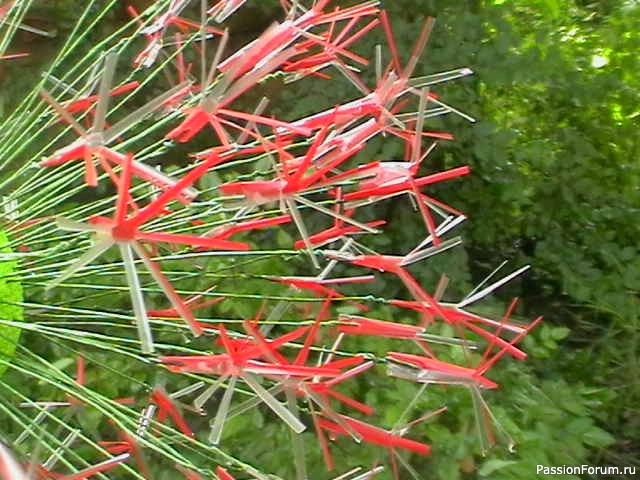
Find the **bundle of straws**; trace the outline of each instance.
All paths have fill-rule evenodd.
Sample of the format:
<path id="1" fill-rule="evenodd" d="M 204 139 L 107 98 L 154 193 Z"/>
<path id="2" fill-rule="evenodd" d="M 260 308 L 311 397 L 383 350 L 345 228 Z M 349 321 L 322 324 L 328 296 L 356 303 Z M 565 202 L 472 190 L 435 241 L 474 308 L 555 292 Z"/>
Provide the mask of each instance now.
<path id="1" fill-rule="evenodd" d="M 465 388 L 472 397 L 482 450 L 506 435 L 482 397 L 482 390 L 499 388 L 486 374 L 502 357 L 526 358 L 518 344 L 540 319 L 527 323 L 512 321 L 515 300 L 497 320 L 474 312 L 475 304 L 527 269 L 523 267 L 498 280 L 491 276 L 462 298 L 447 300 L 447 276 L 428 288 L 415 272 L 432 257 L 456 248 L 462 240 L 450 234 L 466 220 L 463 213 L 433 196 L 434 184 L 457 181 L 471 171 L 465 166 L 430 172 L 429 157 L 439 141 L 452 140 L 451 134 L 425 128 L 432 118 L 453 114 L 474 121 L 437 94 L 438 86 L 472 74 L 467 67 L 423 76 L 414 76 L 434 23 L 428 18 L 408 55 L 398 51 L 390 18 L 377 1 L 349 2 L 279 0 L 279 16 L 252 41 L 234 39 L 233 29 L 253 5 L 245 0 L 156 0 L 142 10 L 129 6 L 129 20 L 102 39 L 92 40 L 120 1 L 85 1 L 75 26 L 34 87 L 1 122 L 0 135 L 2 201 L 0 359 L 0 476 L 3 480 L 112 478 L 265 479 L 279 478 L 233 453 L 234 423 L 257 411 L 290 433 L 290 443 L 265 437 L 244 422 L 257 446 L 290 451 L 296 480 L 306 479 L 310 438 L 334 479 L 423 478 L 411 464 L 410 455 L 429 455 L 432 449 L 416 426 L 447 409 L 443 407 L 411 417 L 432 384 Z M 269 83 L 284 88 L 303 81 L 306 89 L 330 89 L 334 83 L 347 83 L 353 99 L 291 120 L 282 106 L 271 108 L 273 98 L 257 96 Z M 376 217 L 381 202 L 414 209 L 420 234 L 410 252 L 378 252 L 366 245 L 395 221 Z M 367 381 L 416 383 L 415 394 L 393 426 L 354 392 L 371 389 Z M 29 11 L 38 1 L 16 0 L 0 6 L 1 61 L 20 62 L 27 53 L 6 53 L 17 30 L 52 36 L 29 25 Z M 346 473 L 336 472 L 331 448 L 349 442 L 370 444 L 389 456 L 371 465 L 351 465 Z M 373 141 L 398 142 L 404 149 L 404 158 L 371 158 L 366 147 Z M 404 299 L 380 298 L 367 293 L 381 277 L 402 287 Z M 366 58 L 356 52 L 359 41 L 372 34 L 384 39 Z"/>

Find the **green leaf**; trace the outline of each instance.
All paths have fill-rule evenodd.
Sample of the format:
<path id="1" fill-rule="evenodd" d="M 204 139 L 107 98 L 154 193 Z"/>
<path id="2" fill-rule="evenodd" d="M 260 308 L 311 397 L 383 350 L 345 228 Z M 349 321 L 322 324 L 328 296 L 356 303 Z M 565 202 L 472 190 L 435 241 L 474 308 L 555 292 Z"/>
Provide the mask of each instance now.
<path id="1" fill-rule="evenodd" d="M 602 429 L 597 427 L 593 427 L 593 428 L 586 432 L 583 437 L 584 443 L 590 446 L 598 448 L 603 448 L 611 445 L 615 443 L 615 438 L 609 433 Z"/>
<path id="2" fill-rule="evenodd" d="M 5 321 L 23 321 L 23 308 L 15 304 L 22 302 L 23 298 L 21 284 L 16 279 L 14 275 L 17 268 L 17 262 L 13 261 L 3 261 L 0 257 L 0 322 Z M 9 360 L 13 357 L 20 334 L 20 329 L 0 323 L 0 357 L 4 360 Z M 0 255 L 12 252 L 8 245 L 8 238 L 4 232 L 0 232 Z M 0 377 L 8 367 L 4 365 L 0 365 Z"/>
<path id="3" fill-rule="evenodd" d="M 570 329 L 566 327 L 556 327 L 551 330 L 551 335 L 554 340 L 561 340 L 565 338 L 569 335 L 570 331 Z"/>
<path id="4" fill-rule="evenodd" d="M 494 459 L 490 459 L 482 464 L 477 473 L 481 476 L 488 476 L 495 472 L 508 466 L 513 465 L 517 463 L 516 461 L 508 460 Z"/>

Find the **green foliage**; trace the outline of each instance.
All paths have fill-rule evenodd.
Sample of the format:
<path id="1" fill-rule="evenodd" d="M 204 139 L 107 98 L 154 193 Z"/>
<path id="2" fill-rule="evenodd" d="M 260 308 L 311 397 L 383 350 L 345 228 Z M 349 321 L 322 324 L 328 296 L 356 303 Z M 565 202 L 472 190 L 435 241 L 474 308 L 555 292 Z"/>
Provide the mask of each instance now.
<path id="1" fill-rule="evenodd" d="M 425 170 L 471 164 L 474 173 L 463 181 L 439 186 L 436 193 L 467 213 L 470 221 L 464 234 L 466 255 L 444 267 L 451 279 L 460 281 L 459 293 L 474 279 L 478 281 L 505 258 L 513 265 L 532 263 L 534 271 L 507 291 L 523 298 L 525 312 L 544 313 L 546 325 L 524 345 L 533 356 L 545 360 L 527 378 L 535 384 L 538 377 L 557 396 L 575 400 L 582 410 L 572 429 L 555 423 L 555 427 L 579 440 L 582 460 L 607 446 L 606 459 L 631 464 L 638 459 L 640 422 L 636 407 L 640 398 L 640 386 L 631 380 L 638 370 L 640 259 L 637 250 L 640 166 L 636 159 L 640 145 L 636 136 L 640 93 L 638 67 L 640 7 L 631 1 L 582 2 L 573 0 L 497 1 L 398 0 L 384 5 L 390 12 L 401 52 L 408 52 L 418 33 L 422 14 L 438 17 L 425 57 L 417 73 L 426 74 L 462 66 L 472 67 L 476 76 L 436 89 L 446 102 L 479 119 L 471 129 L 454 116 L 427 128 L 451 131 L 458 138 L 453 142 L 441 143 Z M 347 84 L 343 90 L 301 92 L 288 89 L 284 102 L 292 116 L 330 106 L 358 94 Z M 487 460 L 478 471 L 482 475 L 527 478 L 535 470 L 507 457 Z M 514 418 L 514 424 L 534 440 L 518 449 L 536 459 L 539 447 L 549 452 L 566 450 L 562 438 L 546 444 L 543 434 Z M 416 226 L 402 217 L 406 209 L 397 207 L 392 213 L 398 220 L 384 241 L 403 252 L 405 238 L 414 238 Z M 398 159 L 402 153 L 379 142 L 365 152 L 373 159 Z M 590 389 L 579 385 L 596 385 L 597 392 L 609 392 L 594 404 L 571 392 Z M 437 478 L 451 478 L 460 465 L 442 466 Z M 581 443 L 579 430 L 588 424 L 594 429 L 605 428 L 614 436 L 595 429 Z M 370 53 L 377 39 L 359 42 L 360 52 Z M 505 391 L 525 389 L 506 380 Z M 628 452 L 619 456 L 623 444 Z"/>
<path id="2" fill-rule="evenodd" d="M 640 10 L 634 2 L 603 2 L 586 5 L 570 1 L 547 2 L 509 2 L 487 7 L 487 38 L 479 58 L 485 66 L 477 71 L 485 120 L 473 138 L 472 157 L 477 176 L 463 187 L 463 196 L 475 221 L 471 223 L 471 237 L 475 249 L 489 253 L 506 252 L 518 261 L 534 264 L 537 272 L 524 296 L 532 311 L 542 303 L 547 303 L 546 319 L 573 327 L 572 340 L 588 351 L 564 356 L 571 376 L 586 382 L 611 387 L 624 394 L 595 413 L 617 435 L 619 444 L 639 441 L 626 422 L 634 418 L 640 389 L 628 381 L 630 372 L 638 368 L 637 350 L 640 277 L 640 258 L 637 253 L 638 224 L 635 220 L 640 206 L 637 194 L 640 167 L 635 158 L 639 146 L 634 133 L 637 128 L 639 81 L 629 73 L 637 70 L 640 38 L 635 27 L 640 19 Z"/>
<path id="3" fill-rule="evenodd" d="M 590 449 L 607 447 L 615 441 L 610 434 L 596 425 L 593 412 L 610 399 L 607 392 L 591 388 L 579 383 L 568 383 L 553 366 L 559 362 L 563 354 L 556 344 L 543 351 L 534 348 L 529 366 L 516 362 L 509 362 L 491 376 L 502 385 L 498 391 L 485 393 L 484 396 L 502 428 L 515 442 L 515 451 L 509 452 L 507 438 L 497 430 L 496 437 L 502 442 L 485 457 L 481 456 L 471 396 L 466 389 L 428 387 L 416 406 L 415 412 L 428 412 L 445 405 L 449 408 L 438 420 L 414 432 L 415 435 L 425 434 L 434 448 L 432 456 L 424 465 L 424 471 L 434 472 L 427 478 L 457 479 L 470 478 L 513 479 L 530 478 L 537 465 L 582 464 L 588 459 Z M 388 422 L 393 423 L 416 390 L 414 386 L 398 383 L 382 393 L 373 389 L 366 400 L 383 405 L 388 414 Z M 533 334 L 533 344 L 543 344 L 549 336 L 558 338 L 566 334 L 562 329 L 547 327 Z M 538 373 L 542 364 L 548 366 L 549 371 L 543 380 Z M 412 462 L 420 462 L 418 458 L 412 458 Z"/>
<path id="4" fill-rule="evenodd" d="M 1 255 L 11 253 L 11 249 L 7 246 L 8 240 L 6 234 L 0 230 L 0 317 L 4 320 L 15 321 L 22 321 L 23 317 L 23 308 L 16 304 L 23 301 L 22 291 L 22 287 L 15 277 L 15 273 L 17 268 L 17 262 L 10 260 L 2 260 Z M 11 358 L 15 351 L 16 345 L 20 337 L 20 329 L 4 325 L 0 325 L 0 358 L 6 360 Z M 6 366 L 0 364 L 0 377 L 5 372 Z"/>

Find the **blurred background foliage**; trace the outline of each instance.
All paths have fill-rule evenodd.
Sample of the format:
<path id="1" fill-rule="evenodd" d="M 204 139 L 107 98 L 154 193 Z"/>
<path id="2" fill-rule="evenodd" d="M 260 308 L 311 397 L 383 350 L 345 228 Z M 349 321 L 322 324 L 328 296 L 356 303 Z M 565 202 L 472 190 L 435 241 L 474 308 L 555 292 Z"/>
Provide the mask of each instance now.
<path id="1" fill-rule="evenodd" d="M 506 289 L 487 308 L 498 315 L 510 296 L 521 297 L 521 316 L 545 315 L 545 323 L 524 343 L 532 358 L 524 364 L 506 360 L 494 374 L 502 389 L 486 396 L 497 418 L 518 443 L 514 453 L 500 446 L 484 457 L 479 454 L 469 393 L 429 387 L 416 410 L 448 406 L 449 413 L 413 433 L 435 445 L 432 457 L 411 459 L 426 479 L 533 479 L 536 465 L 640 465 L 640 321 L 639 317 L 640 267 L 637 243 L 640 226 L 640 168 L 637 130 L 640 119 L 640 3 L 633 0 L 394 0 L 381 2 L 391 15 L 401 52 L 409 53 L 426 14 L 437 17 L 436 28 L 417 74 L 427 74 L 463 66 L 473 68 L 475 76 L 438 89 L 444 100 L 478 119 L 473 126 L 454 116 L 428 124 L 430 129 L 451 131 L 457 139 L 441 143 L 425 168 L 428 172 L 469 163 L 475 173 L 466 179 L 438 186 L 434 194 L 468 214 L 463 248 L 417 267 L 415 272 L 427 285 L 435 283 L 443 270 L 453 280 L 448 295 L 455 300 L 506 259 L 514 267 L 530 263 L 535 269 Z M 272 465 L 285 478 L 291 478 L 287 431 L 280 423 L 265 421 L 259 409 L 230 423 L 224 446 L 248 461 Z M 283 87 L 278 83 L 266 87 L 279 116 L 294 118 L 335 105 L 357 95 L 349 84 L 325 90 L 321 81 L 305 81 Z M 379 408 L 382 424 L 390 427 L 417 390 L 412 384 L 370 375 L 351 386 L 356 396 Z M 407 200 L 395 200 L 379 207 L 380 216 L 394 219 L 385 236 L 370 239 L 375 249 L 394 253 L 407 252 L 424 232 Z M 5 67 L 11 74 L 2 71 L 2 105 L 10 105 L 14 93 L 33 81 L 25 73 L 42 68 L 38 55 L 26 62 Z M 77 0 L 51 2 L 33 15 L 45 25 L 54 25 L 62 33 L 72 27 Z M 235 19 L 232 28 L 253 37 L 269 23 L 272 2 L 256 2 Z M 333 451 L 342 466 L 367 463 L 382 453 L 343 442 Z M 373 159 L 401 159 L 399 145 L 377 141 L 365 153 Z M 311 478 L 324 478 L 320 456 L 312 433 L 304 434 L 310 454 Z M 372 296 L 384 291 L 387 298 L 402 295 L 391 277 L 381 276 L 372 290 Z M 251 316 L 256 310 L 240 300 L 224 303 L 223 315 Z M 286 264 L 264 262 L 252 273 L 289 274 Z M 370 57 L 378 39 L 375 35 L 358 43 L 358 52 Z M 389 319 L 398 312 L 380 304 L 370 316 Z M 253 292 L 264 288 L 264 282 L 247 281 L 237 286 Z M 117 25 L 128 18 L 116 8 L 110 21 Z M 364 351 L 375 350 L 375 340 L 356 345 Z M 285 247 L 291 243 L 285 231 L 276 238 Z M 20 41 L 41 43 L 25 35 Z"/>

